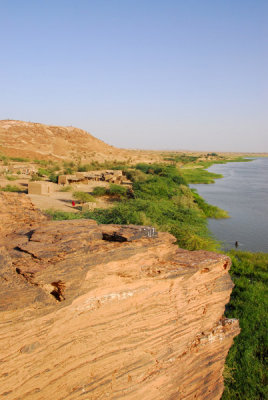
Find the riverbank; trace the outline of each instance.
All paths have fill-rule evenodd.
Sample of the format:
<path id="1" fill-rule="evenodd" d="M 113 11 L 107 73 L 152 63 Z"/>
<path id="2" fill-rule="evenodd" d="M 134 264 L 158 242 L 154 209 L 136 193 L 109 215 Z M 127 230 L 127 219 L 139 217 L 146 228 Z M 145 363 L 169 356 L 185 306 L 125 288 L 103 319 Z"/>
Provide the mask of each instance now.
<path id="1" fill-rule="evenodd" d="M 227 220 L 219 220 L 209 219 L 208 224 L 209 229 L 222 244 L 222 249 L 228 251 L 235 248 L 235 242 L 238 241 L 238 249 L 245 251 L 262 252 L 268 252 L 267 230 L 268 222 L 268 159 L 266 158 L 257 158 L 248 163 L 239 163 L 235 162 L 222 165 L 215 164 L 208 169 L 207 173 L 220 174 L 224 176 L 220 179 L 216 179 L 214 185 L 209 185 L 191 184 L 191 188 L 195 189 L 199 194 L 207 202 L 227 211 L 231 217 Z"/>
<path id="2" fill-rule="evenodd" d="M 224 373 L 225 385 L 225 390 L 221 400 L 236 400 L 234 399 L 260 400 L 267 399 L 268 392 L 267 387 L 267 336 L 268 326 L 267 322 L 268 300 L 267 290 L 268 272 L 268 253 L 254 253 L 238 251 L 234 250 L 228 253 L 232 260 L 232 266 L 229 272 L 235 285 L 231 297 L 229 304 L 227 305 L 225 314 L 227 318 L 238 318 L 241 330 L 240 334 L 236 337 L 226 360 Z"/>
<path id="3" fill-rule="evenodd" d="M 224 211 L 209 204 L 198 194 L 189 188 L 189 179 L 181 169 L 177 169 L 175 165 L 138 164 L 134 167 L 124 167 L 128 177 L 133 183 L 133 192 L 130 198 L 126 193 L 119 196 L 113 208 L 82 213 L 69 213 L 48 211 L 52 218 L 57 220 L 66 219 L 89 218 L 94 219 L 100 223 L 151 225 L 159 230 L 171 232 L 175 236 L 180 247 L 191 250 L 197 250 L 201 249 L 219 251 L 220 245 L 209 231 L 207 223 L 208 218 L 219 218 Z M 240 335 L 236 339 L 227 359 L 224 373 L 225 379 L 225 390 L 222 399 L 227 400 L 241 399 L 254 400 L 260 400 L 265 398 L 265 369 L 266 365 L 264 354 L 267 347 L 267 339 L 263 336 L 267 328 L 266 322 L 267 298 L 268 254 L 254 254 L 247 252 L 232 252 L 227 254 L 232 258 L 233 264 L 230 272 L 233 280 L 236 285 L 229 305 L 226 310 L 226 315 L 230 318 L 239 318 L 242 330 Z M 210 172 L 206 171 L 201 173 L 211 179 Z M 200 172 L 196 172 L 195 178 Z"/>
<path id="4" fill-rule="evenodd" d="M 241 331 L 240 335 L 236 337 L 226 360 L 224 373 L 225 385 L 225 390 L 221 400 L 233 400 L 237 399 L 258 400 L 264 399 L 268 397 L 267 385 L 267 336 L 268 326 L 267 321 L 268 299 L 267 291 L 268 271 L 268 253 L 239 251 L 232 250 L 227 253 L 232 259 L 232 266 L 230 272 L 232 279 L 235 284 L 230 301 L 226 308 L 226 317 L 239 319 Z M 215 179 L 224 177 L 221 168 L 215 168 L 213 172 L 202 169 L 200 170 L 194 169 L 188 170 L 184 176 L 188 179 L 188 183 L 193 183 L 197 184 L 204 183 L 215 183 Z M 194 190 L 204 195 L 209 191 L 205 185 L 196 185 Z M 226 208 L 224 202 L 218 202 L 215 196 L 215 200 L 207 195 L 205 200 Z M 259 189 L 255 188 L 255 194 L 254 198 L 256 201 L 256 190 L 263 191 L 265 186 L 261 182 Z M 255 172 L 254 182 L 250 185 L 256 184 L 256 176 L 260 181 L 260 173 Z M 247 194 L 247 200 L 251 206 L 251 213 L 254 212 L 253 204 Z M 217 225 L 217 221 L 211 220 L 209 227 Z M 227 200 L 229 204 L 233 199 L 230 194 Z M 214 192 L 211 188 L 211 193 L 217 193 L 217 188 L 214 188 Z M 258 241 L 260 248 L 265 243 Z M 219 195 L 221 200 L 223 199 L 222 190 Z M 236 192 L 235 187 L 239 182 L 235 184 L 232 191 Z M 229 193 L 226 187 L 224 188 L 225 193 Z M 249 186 L 249 179 L 245 179 Z M 238 202 L 241 209 L 241 200 Z M 228 225 L 227 221 L 221 223 Z M 230 188 L 230 181 L 228 185 Z M 252 246 L 252 239 L 250 243 Z"/>

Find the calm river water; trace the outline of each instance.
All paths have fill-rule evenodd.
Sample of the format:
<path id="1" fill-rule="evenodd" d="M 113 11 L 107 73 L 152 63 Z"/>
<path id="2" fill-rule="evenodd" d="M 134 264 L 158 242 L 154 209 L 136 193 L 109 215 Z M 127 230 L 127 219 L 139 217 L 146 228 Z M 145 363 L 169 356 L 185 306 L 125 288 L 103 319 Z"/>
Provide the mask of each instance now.
<path id="1" fill-rule="evenodd" d="M 268 157 L 266 158 L 257 158 L 250 162 L 244 162 L 213 165 L 207 171 L 223 174 L 225 178 L 217 179 L 214 184 L 201 184 L 191 185 L 192 188 L 196 188 L 199 194 L 209 203 L 217 206 L 229 212 L 230 218 L 218 220 L 209 219 L 209 228 L 217 239 L 223 242 L 223 248 L 227 250 L 235 247 L 235 241 L 239 243 L 238 249 L 256 252 L 268 252 Z"/>

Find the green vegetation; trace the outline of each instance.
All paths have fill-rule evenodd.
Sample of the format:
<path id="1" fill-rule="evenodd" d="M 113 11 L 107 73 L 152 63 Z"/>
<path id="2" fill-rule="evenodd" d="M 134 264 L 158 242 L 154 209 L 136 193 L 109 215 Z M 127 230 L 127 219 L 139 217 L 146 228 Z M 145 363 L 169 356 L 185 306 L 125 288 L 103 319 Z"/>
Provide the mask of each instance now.
<path id="1" fill-rule="evenodd" d="M 131 224 L 144 225 L 151 225 L 162 231 L 167 231 L 171 233 L 177 238 L 178 244 L 182 247 L 192 250 L 197 249 L 207 249 L 214 250 L 219 247 L 218 243 L 211 237 L 208 231 L 206 214 L 209 210 L 212 216 L 212 210 L 216 216 L 216 211 L 209 208 L 197 201 L 193 193 L 188 187 L 184 179 L 176 167 L 172 165 L 146 164 L 139 164 L 134 168 L 127 170 L 127 175 L 134 177 L 133 190 L 132 198 L 127 198 L 127 188 L 117 185 L 110 185 L 109 194 L 118 197 L 118 201 L 113 208 L 105 209 L 96 209 L 93 211 L 85 213 L 76 213 L 72 215 L 50 211 L 50 215 L 55 219 L 91 218 L 101 223 Z"/>
<path id="2" fill-rule="evenodd" d="M 213 157 L 217 157 L 219 155 L 217 153 L 213 152 L 211 153 L 207 153 L 206 157 L 213 156 Z"/>
<path id="3" fill-rule="evenodd" d="M 58 177 L 59 175 L 54 173 L 53 171 L 49 176 L 49 181 L 53 182 L 54 183 L 58 183 Z"/>
<path id="4" fill-rule="evenodd" d="M 102 163 L 100 163 L 97 161 L 92 161 L 92 163 L 88 164 L 83 164 L 79 163 L 76 167 L 76 170 L 80 172 L 86 172 L 94 170 L 107 170 L 111 169 L 116 170 L 124 170 L 127 168 L 127 164 L 125 162 L 115 161 L 106 161 Z"/>
<path id="5" fill-rule="evenodd" d="M 93 190 L 92 195 L 96 197 L 99 197 L 107 195 L 121 200 L 125 198 L 128 194 L 128 188 L 126 187 L 114 184 L 110 184 L 109 188 L 106 188 L 102 186 L 95 187 Z"/>
<path id="6" fill-rule="evenodd" d="M 11 161 L 20 162 L 30 162 L 30 159 L 29 158 L 19 157 L 9 157 Z"/>
<path id="7" fill-rule="evenodd" d="M 18 162 L 30 162 L 30 159 L 21 157 L 11 157 L 1 154 L 0 155 L 0 161 L 3 161 L 4 163 L 4 165 L 9 165 L 7 164 L 11 161 Z"/>
<path id="8" fill-rule="evenodd" d="M 147 175 L 143 172 L 140 170 L 132 168 L 133 169 L 128 169 L 126 172 L 127 179 L 131 180 L 133 182 L 142 182 L 146 181 L 147 177 Z"/>
<path id="9" fill-rule="evenodd" d="M 50 170 L 43 168 L 39 168 L 37 172 L 37 174 L 41 177 L 49 176 L 51 172 L 50 171 Z"/>
<path id="10" fill-rule="evenodd" d="M 107 192 L 109 195 L 117 197 L 121 199 L 127 195 L 127 189 L 126 187 L 114 184 L 110 184 L 110 186 Z"/>
<path id="11" fill-rule="evenodd" d="M 164 157 L 164 160 L 169 161 L 176 163 L 181 163 L 186 164 L 191 162 L 195 162 L 199 157 L 198 156 L 194 156 L 183 154 L 171 154 L 167 157 Z"/>
<path id="12" fill-rule="evenodd" d="M 0 161 L 2 161 L 5 166 L 9 165 L 9 157 L 8 157 L 4 155 L 1 155 L 0 153 Z"/>
<path id="13" fill-rule="evenodd" d="M 88 193 L 79 191 L 75 191 L 73 194 L 73 197 L 76 199 L 81 203 L 91 202 L 95 202 L 95 198 Z"/>
<path id="14" fill-rule="evenodd" d="M 59 164 L 57 162 L 50 160 L 41 160 L 35 159 L 34 158 L 33 163 L 40 165 L 41 167 L 55 170 L 59 170 L 60 168 Z"/>
<path id="15" fill-rule="evenodd" d="M 52 217 L 55 220 L 66 220 L 79 219 L 86 218 L 85 213 L 75 213 L 71 212 L 59 211 L 53 209 L 49 209 L 47 210 L 46 210 L 45 214 Z"/>
<path id="16" fill-rule="evenodd" d="M 71 175 L 78 170 L 77 169 L 75 163 L 72 161 L 69 162 L 65 161 L 63 163 L 63 169 L 64 167 L 63 174 L 67 175 Z"/>
<path id="17" fill-rule="evenodd" d="M 33 173 L 30 180 L 33 181 L 41 181 L 42 179 L 39 175 L 34 173 L 34 175 Z"/>
<path id="18" fill-rule="evenodd" d="M 184 178 L 189 185 L 190 183 L 197 184 L 210 184 L 215 182 L 215 179 L 221 178 L 224 176 L 223 175 L 210 172 L 205 169 L 198 167 L 194 167 L 196 168 L 185 168 L 181 169 L 181 173 Z"/>
<path id="19" fill-rule="evenodd" d="M 58 178 L 59 174 L 54 173 L 57 171 L 59 171 L 60 168 L 58 164 L 53 164 L 52 162 L 52 165 L 48 166 L 45 168 L 39 168 L 37 172 L 37 174 L 40 178 L 45 177 L 47 177 L 51 182 L 58 183 Z"/>
<path id="20" fill-rule="evenodd" d="M 194 197 L 194 201 L 198 206 L 204 213 L 208 218 L 220 219 L 227 218 L 229 217 L 228 212 L 219 208 L 219 207 L 208 204 L 197 192 L 195 189 L 190 190 L 192 191 Z"/>
<path id="21" fill-rule="evenodd" d="M 188 184 L 192 183 L 193 184 L 210 184 L 215 182 L 215 179 L 222 178 L 223 175 L 207 171 L 206 168 L 207 168 L 214 164 L 225 164 L 228 162 L 248 162 L 252 160 L 241 157 L 238 157 L 233 159 L 223 159 L 225 158 L 220 159 L 205 161 L 200 161 L 193 163 L 189 163 L 181 169 L 181 173 L 184 178 Z M 207 157 L 208 156 L 217 153 L 208 153 Z"/>
<path id="22" fill-rule="evenodd" d="M 33 161 L 34 163 L 42 166 L 45 167 L 48 165 L 49 165 L 49 161 L 45 160 L 41 160 L 35 159 Z"/>
<path id="23" fill-rule="evenodd" d="M 103 196 L 107 194 L 107 189 L 105 187 L 101 186 L 98 186 L 94 188 L 92 194 L 94 196 L 99 197 Z"/>
<path id="24" fill-rule="evenodd" d="M 232 259 L 232 265 L 230 273 L 235 284 L 230 301 L 226 309 L 226 316 L 229 318 L 238 318 L 241 329 L 240 335 L 236 337 L 234 343 L 229 352 L 226 362 L 225 373 L 225 390 L 221 400 L 263 400 L 268 398 L 268 385 L 267 387 L 268 376 L 267 372 L 268 324 L 267 318 L 268 310 L 268 295 L 267 291 L 268 273 L 268 254 L 264 253 L 253 253 L 237 251 L 231 251 L 229 255 Z"/>
<path id="25" fill-rule="evenodd" d="M 14 181 L 18 179 L 18 176 L 10 175 L 6 175 L 6 179 L 10 181 Z"/>
<path id="26" fill-rule="evenodd" d="M 14 185 L 7 185 L 4 187 L 0 187 L 0 191 L 11 192 L 23 192 L 24 190 L 24 189 L 18 186 Z"/>

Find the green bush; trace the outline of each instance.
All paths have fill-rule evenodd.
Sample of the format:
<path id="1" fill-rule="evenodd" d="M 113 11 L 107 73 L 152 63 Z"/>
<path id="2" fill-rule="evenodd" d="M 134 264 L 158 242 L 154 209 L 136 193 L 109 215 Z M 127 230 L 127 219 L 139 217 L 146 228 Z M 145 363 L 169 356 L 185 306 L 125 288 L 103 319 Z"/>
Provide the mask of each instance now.
<path id="1" fill-rule="evenodd" d="M 0 153 L 0 160 L 4 162 L 2 163 L 6 166 L 8 166 L 10 162 L 10 158 L 8 156 L 2 155 Z"/>
<path id="2" fill-rule="evenodd" d="M 88 164 L 78 164 L 77 169 L 80 172 L 86 172 L 94 170 L 119 170 L 126 170 L 127 168 L 125 163 L 116 161 L 106 161 L 102 163 L 100 163 L 97 161 L 93 161 L 92 163 Z"/>
<path id="3" fill-rule="evenodd" d="M 33 173 L 30 180 L 33 181 L 41 181 L 42 179 L 39 175 L 34 173 L 34 175 Z"/>
<path id="4" fill-rule="evenodd" d="M 94 165 L 92 164 L 85 164 L 81 165 L 82 164 L 78 165 L 78 169 L 77 167 L 78 172 L 87 172 L 93 170 L 94 170 Z"/>
<path id="5" fill-rule="evenodd" d="M 73 197 L 79 201 L 81 203 L 91 202 L 95 202 L 95 198 L 89 194 L 85 192 L 77 191 L 73 193 Z"/>
<path id="6" fill-rule="evenodd" d="M 43 176 L 47 176 L 47 178 L 50 174 L 50 170 L 48 169 L 43 168 L 39 168 L 37 172 L 38 176 L 43 177 Z"/>
<path id="7" fill-rule="evenodd" d="M 66 175 L 70 175 L 74 174 L 75 170 L 73 168 L 69 167 L 68 167 L 64 169 L 63 174 Z"/>
<path id="8" fill-rule="evenodd" d="M 139 182 L 146 181 L 148 178 L 147 174 L 146 174 L 140 170 L 135 169 L 131 169 L 126 171 L 126 175 L 127 179 L 128 179 L 133 182 Z"/>
<path id="9" fill-rule="evenodd" d="M 177 163 L 184 163 L 182 164 L 192 163 L 196 161 L 199 157 L 197 156 L 193 156 L 182 154 L 170 154 L 168 157 L 164 157 L 164 160 L 169 161 L 171 161 Z"/>
<path id="10" fill-rule="evenodd" d="M 65 168 L 69 167 L 74 168 L 75 166 L 75 162 L 73 161 L 65 161 L 64 160 L 63 165 Z"/>
<path id="11" fill-rule="evenodd" d="M 218 154 L 214 152 L 210 153 L 207 153 L 207 156 L 211 156 L 215 157 L 219 155 Z"/>
<path id="12" fill-rule="evenodd" d="M 94 196 L 99 197 L 103 196 L 107 194 L 107 190 L 106 188 L 102 186 L 98 186 L 99 187 L 95 187 L 93 190 L 92 195 Z"/>
<path id="13" fill-rule="evenodd" d="M 17 162 L 30 162 L 30 159 L 29 158 L 19 157 L 10 157 L 10 160 Z"/>
<path id="14" fill-rule="evenodd" d="M 42 160 L 34 159 L 34 161 L 33 159 L 34 163 L 42 166 L 45 167 L 50 164 L 50 162 L 46 160 Z"/>
<path id="15" fill-rule="evenodd" d="M 75 213 L 71 212 L 59 211 L 53 209 L 49 209 L 45 211 L 45 214 L 53 218 L 53 220 L 66 220 L 79 219 L 84 218 L 83 214 L 81 213 Z"/>
<path id="16" fill-rule="evenodd" d="M 2 154 L 0 154 L 0 160 L 3 161 L 9 161 L 10 158 L 9 157 Z"/>
<path id="17" fill-rule="evenodd" d="M 53 182 L 54 183 L 58 183 L 58 177 L 59 175 L 54 173 L 50 173 L 48 177 L 49 177 L 49 181 Z"/>
<path id="18" fill-rule="evenodd" d="M 25 190 L 23 189 L 22 188 L 15 185 L 7 185 L 4 187 L 0 187 L 0 191 L 11 192 L 22 192 Z"/>
<path id="19" fill-rule="evenodd" d="M 127 188 L 126 187 L 114 184 L 110 184 L 109 190 L 108 191 L 109 195 L 122 197 L 126 196 L 127 192 Z"/>
<path id="20" fill-rule="evenodd" d="M 19 178 L 17 176 L 9 175 L 7 175 L 6 178 L 7 180 L 12 181 L 16 180 Z"/>

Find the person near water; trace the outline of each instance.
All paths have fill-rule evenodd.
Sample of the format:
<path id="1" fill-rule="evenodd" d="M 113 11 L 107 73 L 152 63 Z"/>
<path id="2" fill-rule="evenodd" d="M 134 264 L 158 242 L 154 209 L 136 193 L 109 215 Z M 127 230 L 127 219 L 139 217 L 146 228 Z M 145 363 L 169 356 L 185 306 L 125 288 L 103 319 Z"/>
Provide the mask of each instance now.
<path id="1" fill-rule="evenodd" d="M 239 244 L 238 245 L 238 241 L 235 242 L 235 247 L 237 248 Z"/>

